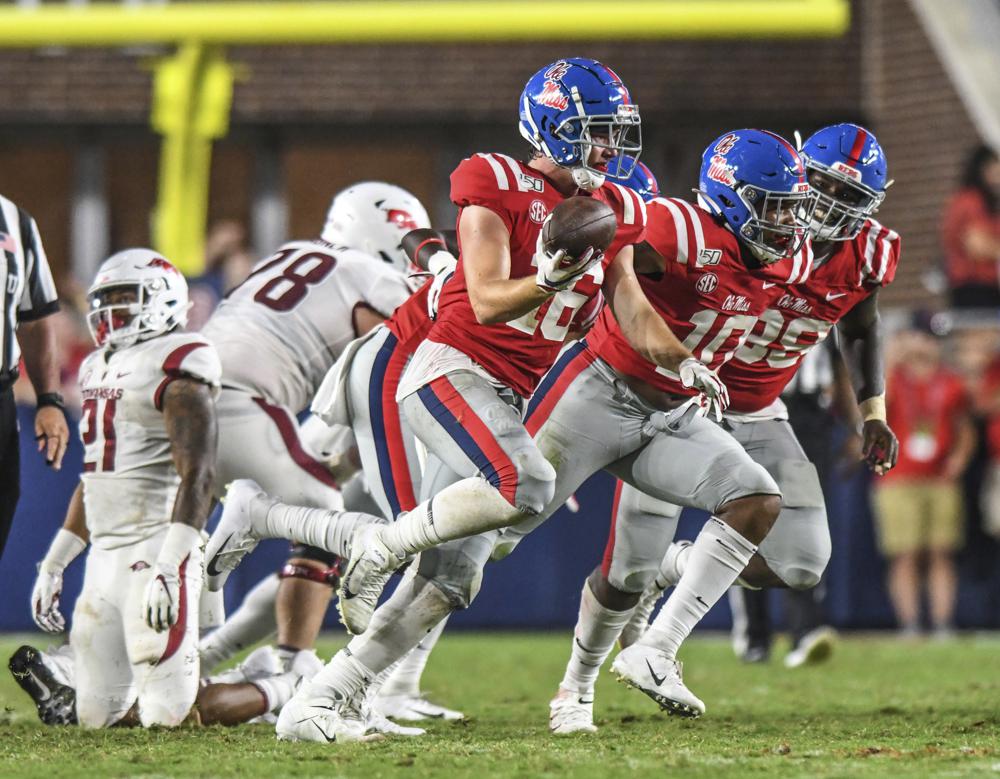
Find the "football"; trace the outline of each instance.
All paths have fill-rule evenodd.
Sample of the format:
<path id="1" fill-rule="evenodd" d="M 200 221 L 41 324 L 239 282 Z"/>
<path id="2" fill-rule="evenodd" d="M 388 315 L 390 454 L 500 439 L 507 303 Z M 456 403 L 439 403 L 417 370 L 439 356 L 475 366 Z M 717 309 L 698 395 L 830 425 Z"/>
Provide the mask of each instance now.
<path id="1" fill-rule="evenodd" d="M 612 244 L 617 228 L 617 221 L 614 212 L 607 204 L 590 197 L 576 196 L 567 199 L 554 208 L 549 219 L 543 227 L 542 238 L 544 248 L 549 251 L 564 250 L 569 258 L 577 258 L 589 247 L 604 251 Z"/>

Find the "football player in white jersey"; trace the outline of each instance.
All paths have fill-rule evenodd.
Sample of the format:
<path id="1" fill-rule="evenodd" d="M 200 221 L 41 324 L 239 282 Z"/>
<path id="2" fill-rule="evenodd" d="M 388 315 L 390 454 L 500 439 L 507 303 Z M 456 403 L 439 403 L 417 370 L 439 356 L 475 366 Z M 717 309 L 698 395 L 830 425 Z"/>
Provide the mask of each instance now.
<path id="1" fill-rule="evenodd" d="M 178 726 L 188 714 L 198 689 L 197 614 L 202 578 L 203 528 L 212 504 L 217 433 L 214 399 L 220 387 L 221 367 L 216 350 L 202 335 L 183 332 L 189 306 L 186 281 L 168 261 L 149 249 L 129 249 L 104 261 L 89 292 L 88 324 L 97 347 L 79 368 L 83 410 L 80 431 L 85 450 L 82 495 L 92 549 L 87 561 L 83 590 L 76 604 L 71 640 L 76 652 L 77 713 L 82 726 L 105 727 L 117 723 L 138 699 L 138 714 L 142 725 Z"/>

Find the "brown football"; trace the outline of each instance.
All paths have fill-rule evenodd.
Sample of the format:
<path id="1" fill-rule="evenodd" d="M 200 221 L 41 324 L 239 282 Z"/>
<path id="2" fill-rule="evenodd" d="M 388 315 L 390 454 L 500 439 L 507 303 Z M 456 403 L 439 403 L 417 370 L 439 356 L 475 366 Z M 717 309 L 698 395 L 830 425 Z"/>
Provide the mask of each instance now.
<path id="1" fill-rule="evenodd" d="M 567 199 L 555 207 L 548 222 L 544 226 L 542 234 L 543 244 L 546 250 L 553 252 L 562 249 L 571 258 L 579 257 L 589 246 L 602 251 L 611 245 L 617 229 L 617 221 L 614 211 L 604 202 L 585 196 L 575 196 Z"/>

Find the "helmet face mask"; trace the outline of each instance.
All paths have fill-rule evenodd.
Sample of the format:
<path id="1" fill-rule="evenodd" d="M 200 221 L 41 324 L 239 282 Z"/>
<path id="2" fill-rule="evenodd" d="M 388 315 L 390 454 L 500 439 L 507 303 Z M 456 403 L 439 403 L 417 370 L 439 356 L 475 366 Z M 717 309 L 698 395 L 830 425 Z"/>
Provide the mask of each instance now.
<path id="1" fill-rule="evenodd" d="M 809 235 L 808 228 L 815 202 L 811 193 L 806 190 L 795 193 L 773 192 L 751 186 L 743 186 L 736 191 L 751 210 L 752 215 L 741 229 L 741 237 L 758 259 L 767 264 L 792 256 L 799 251 Z"/>
<path id="2" fill-rule="evenodd" d="M 102 264 L 94 283 L 88 291 L 88 305 L 87 324 L 96 345 L 116 349 L 158 336 L 185 324 L 189 307 L 187 287 L 182 275 L 166 260 L 148 249 L 130 249 L 114 255 Z"/>
<path id="3" fill-rule="evenodd" d="M 621 80 L 609 68 L 594 60 L 579 57 L 559 61 L 537 72 L 528 82 L 521 96 L 519 131 L 535 150 L 557 165 L 570 170 L 578 186 L 592 191 L 602 185 L 608 174 L 605 162 L 591 163 L 591 156 L 595 149 L 611 152 L 610 158 L 629 156 L 630 164 L 618 166 L 612 177 L 623 180 L 629 178 L 641 150 L 641 120 L 639 111 Z"/>
<path id="4" fill-rule="evenodd" d="M 853 239 L 859 233 L 865 222 L 877 211 L 885 196 L 885 192 L 878 192 L 830 167 L 807 160 L 806 166 L 815 204 L 810 225 L 810 233 L 815 241 L 844 241 Z"/>

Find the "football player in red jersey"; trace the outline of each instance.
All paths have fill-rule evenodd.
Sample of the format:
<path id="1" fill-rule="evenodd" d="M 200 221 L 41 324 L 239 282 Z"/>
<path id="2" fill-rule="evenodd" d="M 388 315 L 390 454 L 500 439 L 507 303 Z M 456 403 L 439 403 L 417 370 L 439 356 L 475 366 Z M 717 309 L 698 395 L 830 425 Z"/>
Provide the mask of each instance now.
<path id="1" fill-rule="evenodd" d="M 527 164 L 499 154 L 478 154 L 462 162 L 452 176 L 452 199 L 460 209 L 458 228 L 461 252 L 457 270 L 442 290 L 438 319 L 406 368 L 397 393 L 411 426 L 430 451 L 422 488 L 423 496 L 433 496 L 399 518 L 390 533 L 357 535 L 341 592 L 341 612 L 350 631 L 364 633 L 388 575 L 409 556 L 452 539 L 465 539 L 543 512 L 554 497 L 556 472 L 536 447 L 521 420 L 522 404 L 562 349 L 574 314 L 602 291 L 638 350 L 653 362 L 673 371 L 683 370 L 688 386 L 718 406 L 725 406 L 724 389 L 711 370 L 685 350 L 645 299 L 631 267 L 631 244 L 641 240 L 645 222 L 644 203 L 635 192 L 605 180 L 607 161 L 640 147 L 630 144 L 630 132 L 638 130 L 639 114 L 626 88 L 612 71 L 591 59 L 562 60 L 538 72 L 527 84 L 521 101 L 521 131 L 537 152 Z M 470 602 L 476 588 L 451 593 L 417 572 L 380 611 L 379 626 L 357 639 L 296 700 L 277 725 L 279 738 L 318 740 L 360 738 L 365 730 L 358 709 L 369 681 L 455 607 Z M 539 247 L 540 230 L 552 208 L 581 191 L 609 204 L 619 221 L 615 241 L 603 255 L 592 247 L 573 258 Z M 624 180 L 631 171 L 620 167 L 615 173 Z M 406 609 L 394 607 L 405 599 Z"/>
<path id="2" fill-rule="evenodd" d="M 816 202 L 811 221 L 812 249 L 811 271 L 796 284 L 782 284 L 743 345 L 718 372 L 732 395 L 726 425 L 755 461 L 765 467 L 782 489 L 782 511 L 742 579 L 757 587 L 813 588 L 819 581 L 831 553 L 823 495 L 817 474 L 792 432 L 780 394 L 795 373 L 804 355 L 826 337 L 836 323 L 847 341 L 863 418 L 863 449 L 869 465 L 878 473 L 890 469 L 896 460 L 897 442 L 884 420 L 884 382 L 877 300 L 878 290 L 892 281 L 899 259 L 900 237 L 871 218 L 887 188 L 885 157 L 874 136 L 856 125 L 842 124 L 820 130 L 806 141 L 802 153 Z M 659 501 L 624 483 L 616 494 L 611 533 L 603 563 L 585 584 L 572 655 L 553 707 L 553 732 L 595 731 L 592 716 L 593 682 L 620 631 L 622 645 L 628 647 L 640 638 L 656 603 L 667 587 L 676 583 L 690 563 L 691 543 L 679 541 L 661 556 L 669 533 L 663 533 L 665 520 L 676 522 L 682 507 Z M 639 608 L 634 608 L 645 586 Z"/>

